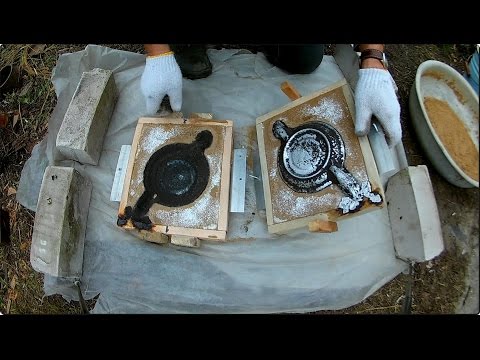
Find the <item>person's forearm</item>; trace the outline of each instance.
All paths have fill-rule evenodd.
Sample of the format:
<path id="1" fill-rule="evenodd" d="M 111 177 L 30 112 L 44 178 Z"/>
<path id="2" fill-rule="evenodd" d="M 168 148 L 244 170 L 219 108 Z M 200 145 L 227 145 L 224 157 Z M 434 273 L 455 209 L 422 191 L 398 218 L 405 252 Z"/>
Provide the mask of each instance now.
<path id="1" fill-rule="evenodd" d="M 368 58 L 361 61 L 360 68 L 364 69 L 367 68 L 375 68 L 384 69 L 382 62 L 377 59 L 372 58 Z M 362 51 L 368 49 L 373 49 L 378 50 L 384 52 L 384 48 L 385 48 L 384 44 L 359 44 L 358 47 L 358 51 Z"/>
<path id="2" fill-rule="evenodd" d="M 167 44 L 144 44 L 144 48 L 147 54 L 147 56 L 155 56 L 163 54 L 171 51 L 170 46 Z"/>

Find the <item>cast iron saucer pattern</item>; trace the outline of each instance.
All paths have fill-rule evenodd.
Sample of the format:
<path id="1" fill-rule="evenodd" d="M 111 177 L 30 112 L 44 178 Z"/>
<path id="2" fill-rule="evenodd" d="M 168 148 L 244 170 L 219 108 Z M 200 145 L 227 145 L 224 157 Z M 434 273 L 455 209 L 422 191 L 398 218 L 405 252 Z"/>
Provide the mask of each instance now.
<path id="1" fill-rule="evenodd" d="M 338 131 L 330 125 L 320 121 L 308 122 L 295 128 L 289 128 L 282 120 L 277 120 L 273 125 L 272 130 L 275 136 L 282 141 L 277 158 L 277 162 L 283 181 L 292 189 L 297 192 L 309 193 L 318 192 L 333 183 L 341 189 L 345 195 L 338 205 L 338 209 L 342 214 L 358 211 L 362 207 L 366 200 L 373 204 L 380 205 L 383 201 L 382 197 L 376 190 L 372 191 L 371 186 L 368 180 L 361 183 L 344 167 L 345 157 L 345 146 L 342 138 Z"/>
<path id="2" fill-rule="evenodd" d="M 164 146 L 151 155 L 144 169 L 143 180 L 145 190 L 136 203 L 134 207 L 127 206 L 123 217 L 119 216 L 117 222 L 119 226 L 125 225 L 128 219 L 132 219 L 134 226 L 140 229 L 150 229 L 152 224 L 147 214 L 152 205 L 156 203 L 170 207 L 180 207 L 194 202 L 204 191 L 208 183 L 210 175 L 209 163 L 203 151 L 212 144 L 213 137 L 210 131 L 204 130 L 198 134 L 192 144 L 175 143 Z"/>
<path id="3" fill-rule="evenodd" d="M 345 148 L 343 140 L 338 131 L 330 125 L 326 123 L 318 121 L 308 122 L 295 128 L 289 128 L 283 121 L 279 120 L 273 124 L 272 130 L 275 136 L 281 140 L 281 145 L 278 153 L 277 162 L 283 180 L 293 191 L 304 193 L 314 193 L 320 191 L 330 185 L 335 178 L 328 170 L 331 165 L 343 167 L 345 159 Z M 288 163 L 292 161 L 292 155 L 298 147 L 303 145 L 308 142 L 310 148 L 310 155 L 314 157 L 316 156 L 321 159 L 314 164 L 315 168 L 312 172 L 303 176 L 295 173 L 295 168 L 300 167 Z M 307 137 L 312 138 L 314 141 L 309 141 Z M 286 155 L 289 152 L 290 156 Z"/>

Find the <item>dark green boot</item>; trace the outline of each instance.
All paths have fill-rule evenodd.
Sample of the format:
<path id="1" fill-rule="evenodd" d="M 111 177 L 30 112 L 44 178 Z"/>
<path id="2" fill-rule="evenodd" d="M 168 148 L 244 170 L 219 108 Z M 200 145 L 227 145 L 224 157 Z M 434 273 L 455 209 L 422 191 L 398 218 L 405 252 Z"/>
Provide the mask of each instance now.
<path id="1" fill-rule="evenodd" d="M 176 60 L 181 70 L 183 77 L 194 80 L 208 77 L 212 72 L 212 65 L 206 52 L 206 45 L 190 44 L 187 45 L 171 45 L 171 48 L 175 55 Z"/>

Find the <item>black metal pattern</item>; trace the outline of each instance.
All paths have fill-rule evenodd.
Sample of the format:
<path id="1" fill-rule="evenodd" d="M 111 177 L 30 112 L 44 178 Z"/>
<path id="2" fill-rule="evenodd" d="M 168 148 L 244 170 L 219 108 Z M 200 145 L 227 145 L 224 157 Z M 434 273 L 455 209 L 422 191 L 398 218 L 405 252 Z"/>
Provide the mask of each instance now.
<path id="1" fill-rule="evenodd" d="M 278 167 L 283 180 L 292 190 L 302 193 L 314 193 L 322 190 L 332 184 L 336 184 L 345 194 L 338 205 L 338 209 L 343 214 L 358 211 L 366 201 L 378 205 L 384 201 L 378 191 L 372 191 L 369 181 L 361 183 L 344 167 L 345 157 L 345 145 L 339 132 L 329 124 L 319 121 L 309 122 L 295 128 L 289 128 L 284 122 L 277 120 L 272 126 L 273 135 L 282 141 L 277 158 Z"/>
<path id="2" fill-rule="evenodd" d="M 126 207 L 124 215 L 117 220 L 118 226 L 123 226 L 131 218 L 135 227 L 139 229 L 150 229 L 153 225 L 147 215 L 150 208 L 155 203 L 170 207 L 180 207 L 194 202 L 204 191 L 208 183 L 210 175 L 210 169 L 204 150 L 212 144 L 213 136 L 210 131 L 205 130 L 197 134 L 195 141 L 190 144 L 180 143 L 169 144 L 156 151 L 150 158 L 145 166 L 143 183 L 145 190 L 136 203 L 134 207 Z"/>
<path id="3" fill-rule="evenodd" d="M 294 191 L 304 193 L 314 193 L 320 191 L 328 186 L 332 184 L 332 176 L 327 170 L 333 164 L 337 164 L 342 167 L 345 160 L 345 148 L 343 140 L 338 131 L 328 124 L 323 122 L 309 122 L 295 128 L 289 128 L 286 124 L 279 120 L 274 123 L 273 128 L 274 135 L 282 141 L 277 160 L 281 175 L 284 182 Z M 310 163 L 305 166 L 301 163 L 306 159 L 299 160 L 295 158 L 295 153 L 299 151 L 308 152 L 307 159 Z M 311 165 L 312 171 L 307 170 Z"/>

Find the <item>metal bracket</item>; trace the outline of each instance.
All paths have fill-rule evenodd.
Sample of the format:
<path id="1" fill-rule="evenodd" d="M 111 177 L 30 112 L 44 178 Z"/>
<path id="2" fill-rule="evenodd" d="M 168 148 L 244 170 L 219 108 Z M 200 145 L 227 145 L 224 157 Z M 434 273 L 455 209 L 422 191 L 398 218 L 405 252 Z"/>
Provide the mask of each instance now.
<path id="1" fill-rule="evenodd" d="M 245 195 L 246 173 L 246 163 L 247 149 L 234 149 L 234 154 L 232 172 L 232 178 L 230 200 L 230 212 L 244 212 L 245 204 Z"/>
<path id="2" fill-rule="evenodd" d="M 131 145 L 122 145 L 120 153 L 118 160 L 113 184 L 111 192 L 110 201 L 121 201 L 126 172 L 127 170 L 128 162 L 131 149 Z"/>

